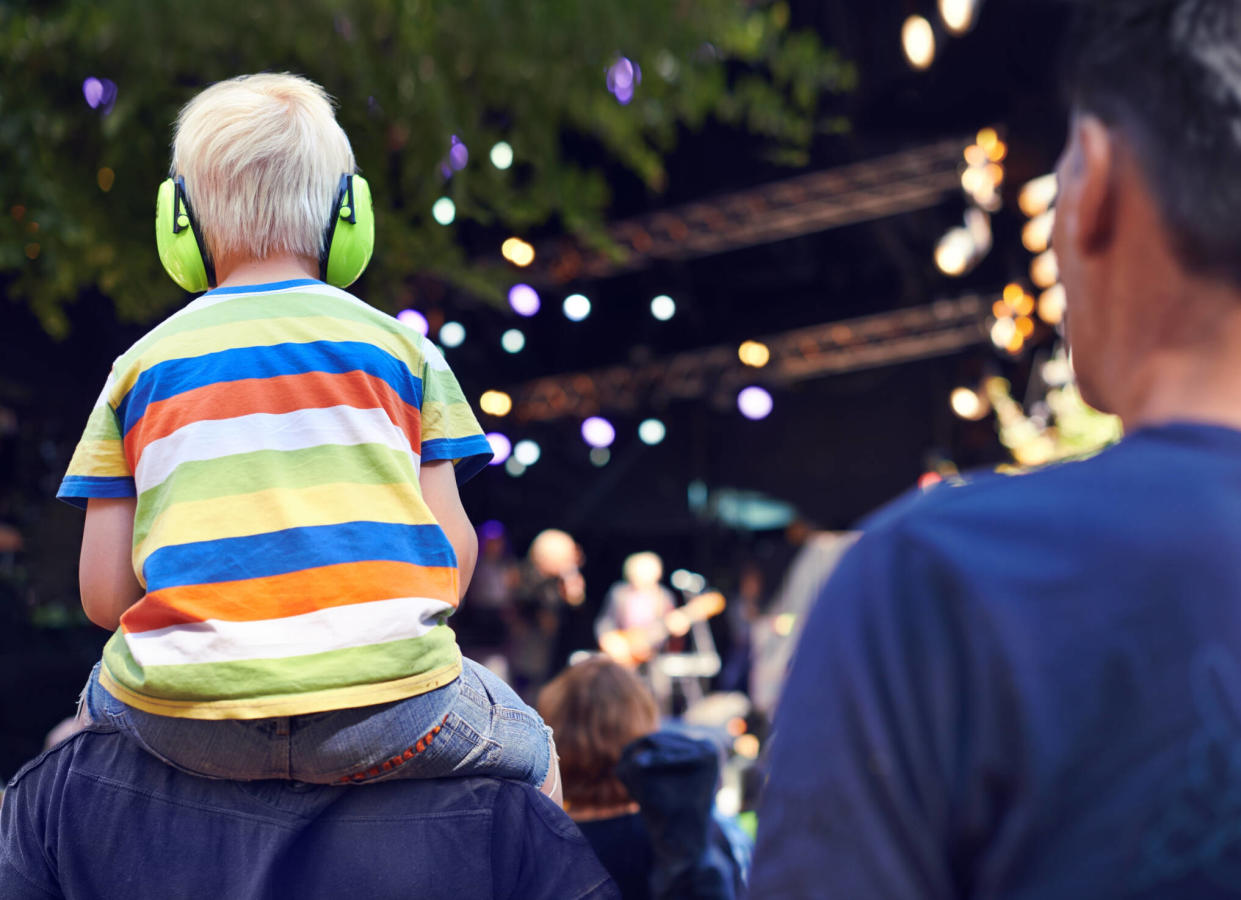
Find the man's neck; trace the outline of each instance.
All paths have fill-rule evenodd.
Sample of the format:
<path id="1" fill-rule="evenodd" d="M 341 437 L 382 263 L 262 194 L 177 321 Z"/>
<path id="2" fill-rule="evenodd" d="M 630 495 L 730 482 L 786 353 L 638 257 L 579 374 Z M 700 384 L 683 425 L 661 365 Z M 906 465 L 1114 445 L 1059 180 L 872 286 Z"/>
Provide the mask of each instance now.
<path id="1" fill-rule="evenodd" d="M 1173 422 L 1195 422 L 1241 429 L 1241 297 L 1230 296 L 1215 306 L 1216 313 L 1204 319 L 1200 326 L 1182 333 L 1184 340 L 1158 343 L 1142 354 L 1128 370 L 1116 409 L 1128 430 Z M 1159 330 L 1160 324 L 1153 321 L 1149 327 Z"/>
<path id="2" fill-rule="evenodd" d="M 304 257 L 287 254 L 269 256 L 263 259 L 243 259 L 237 258 L 220 260 L 216 262 L 217 287 L 226 287 L 261 284 L 304 278 L 318 278 L 318 267 L 316 262 Z"/>

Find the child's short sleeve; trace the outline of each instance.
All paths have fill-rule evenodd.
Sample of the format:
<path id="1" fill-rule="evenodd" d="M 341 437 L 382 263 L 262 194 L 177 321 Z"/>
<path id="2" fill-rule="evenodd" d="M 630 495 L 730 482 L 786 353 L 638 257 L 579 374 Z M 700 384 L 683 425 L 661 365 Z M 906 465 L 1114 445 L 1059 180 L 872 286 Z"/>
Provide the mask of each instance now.
<path id="1" fill-rule="evenodd" d="M 421 413 L 421 457 L 423 462 L 447 459 L 454 460 L 458 482 L 463 483 L 483 469 L 493 457 L 491 447 L 457 381 L 440 351 L 429 340 L 422 344 L 423 363 L 422 370 L 423 391 Z"/>
<path id="2" fill-rule="evenodd" d="M 125 455 L 120 425 L 112 397 L 114 380 L 110 375 L 89 417 L 83 434 L 79 442 L 57 493 L 57 497 L 79 508 L 85 508 L 88 498 L 115 498 L 136 496 L 135 482 Z"/>

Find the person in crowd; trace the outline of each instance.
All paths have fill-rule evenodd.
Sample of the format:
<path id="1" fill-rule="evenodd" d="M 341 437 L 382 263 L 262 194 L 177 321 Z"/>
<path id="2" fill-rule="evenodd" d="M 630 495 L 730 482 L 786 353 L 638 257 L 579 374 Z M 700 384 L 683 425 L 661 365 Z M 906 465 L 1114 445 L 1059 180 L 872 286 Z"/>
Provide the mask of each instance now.
<path id="1" fill-rule="evenodd" d="M 242 782 L 197 778 L 165 765 L 108 724 L 93 724 L 32 761 L 15 776 L 0 806 L 0 897 L 10 900 L 125 898 L 131 900 L 193 898 L 335 900 L 347 897 L 387 900 L 414 898 L 476 898 L 484 900 L 616 900 L 618 891 L 583 837 L 565 813 L 528 783 L 485 777 L 394 781 L 365 789 L 281 781 Z"/>
<path id="2" fill-rule="evenodd" d="M 1121 416 L 1127 436 L 1097 456 L 1015 477 L 995 475 L 909 497 L 875 516 L 829 581 L 805 627 L 778 713 L 760 817 L 752 894 L 757 897 L 1213 898 L 1241 892 L 1241 558 L 1241 165 L 1241 5 L 1234 0 L 1090 0 L 1079 7 L 1066 59 L 1071 113 L 1058 179 L 1053 241 L 1068 302 L 1067 334 L 1082 395 L 1095 407 Z"/>
<path id="3" fill-rule="evenodd" d="M 651 691 L 633 672 L 601 654 L 571 666 L 545 686 L 539 695 L 538 710 L 556 733 L 564 787 L 565 809 L 592 845 L 626 900 L 686 900 L 739 897 L 743 888 L 744 863 L 713 816 L 713 801 L 719 774 L 718 749 L 709 742 L 671 731 L 659 731 L 659 716 Z"/>
<path id="4" fill-rule="evenodd" d="M 184 288 L 214 287 L 144 336 L 116 360 L 63 481 L 58 496 L 87 509 L 79 570 L 83 605 L 91 620 L 114 631 L 84 697 L 91 720 L 111 724 L 160 758 L 193 774 L 242 780 L 280 778 L 329 783 L 485 773 L 524 780 L 554 795 L 557 778 L 551 736 L 535 712 L 488 670 L 461 655 L 447 620 L 469 582 L 478 547 L 456 484 L 483 469 L 492 452 L 460 387 L 439 351 L 424 336 L 341 289 L 360 274 L 370 256 L 373 228 L 370 193 L 322 87 L 292 74 L 262 74 L 221 81 L 198 94 L 180 112 L 173 141 L 172 178 L 161 187 L 155 221 L 161 260 Z"/>
<path id="5" fill-rule="evenodd" d="M 561 529 L 549 528 L 540 532 L 530 544 L 517 593 L 515 609 L 510 621 L 512 633 L 510 661 L 515 674 L 515 682 L 524 695 L 533 698 L 541 686 L 567 662 L 570 650 L 565 644 L 577 630 L 575 626 L 585 608 L 586 586 L 581 570 L 583 556 L 581 548 L 571 535 Z"/>

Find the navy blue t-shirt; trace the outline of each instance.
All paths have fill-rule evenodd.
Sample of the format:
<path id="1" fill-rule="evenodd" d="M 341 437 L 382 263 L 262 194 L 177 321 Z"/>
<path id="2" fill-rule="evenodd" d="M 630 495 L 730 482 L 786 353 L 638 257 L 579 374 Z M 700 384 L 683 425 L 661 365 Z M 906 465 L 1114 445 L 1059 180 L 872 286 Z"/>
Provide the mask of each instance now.
<path id="1" fill-rule="evenodd" d="M 12 780 L 0 810 L 0 895 L 4 900 L 225 898 L 229 900 L 449 898 L 453 900 L 619 898 L 618 892 L 580 832 L 562 811 L 530 785 L 488 778 L 392 781 L 375 785 L 336 787 L 273 781 L 241 783 L 197 778 L 165 766 L 118 733 L 98 726 L 69 739 L 33 761 Z"/>
<path id="2" fill-rule="evenodd" d="M 776 720 L 752 883 L 754 897 L 940 898 L 1213 897 L 1241 893 L 1241 432 L 1220 427 L 1182 424 L 1142 429 L 1096 457 L 1014 477 L 997 475 L 903 499 L 875 517 L 829 581 L 806 624 Z"/>

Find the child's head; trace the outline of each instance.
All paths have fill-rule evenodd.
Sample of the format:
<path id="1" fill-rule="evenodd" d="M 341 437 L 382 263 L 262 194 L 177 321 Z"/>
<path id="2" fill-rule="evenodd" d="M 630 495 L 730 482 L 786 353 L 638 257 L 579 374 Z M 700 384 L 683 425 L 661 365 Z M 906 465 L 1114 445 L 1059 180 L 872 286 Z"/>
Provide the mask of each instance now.
<path id="1" fill-rule="evenodd" d="M 173 144 L 172 174 L 183 176 L 197 223 L 209 254 L 215 259 L 263 259 L 278 253 L 318 259 L 341 176 L 355 172 L 355 160 L 348 139 L 335 119 L 329 97 L 319 85 L 291 74 L 261 74 L 239 77 L 212 85 L 193 98 L 179 113 Z"/>

